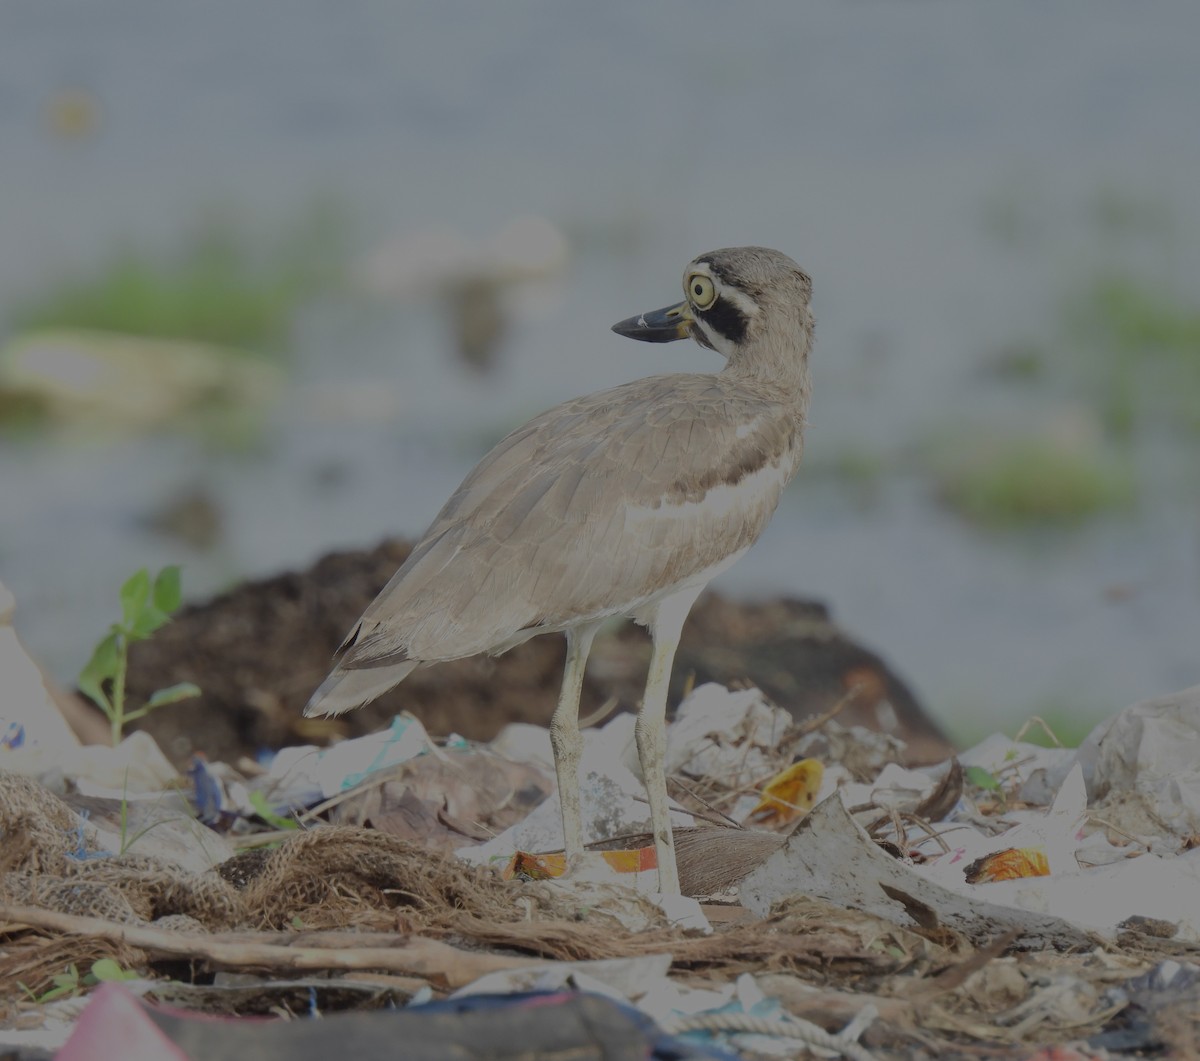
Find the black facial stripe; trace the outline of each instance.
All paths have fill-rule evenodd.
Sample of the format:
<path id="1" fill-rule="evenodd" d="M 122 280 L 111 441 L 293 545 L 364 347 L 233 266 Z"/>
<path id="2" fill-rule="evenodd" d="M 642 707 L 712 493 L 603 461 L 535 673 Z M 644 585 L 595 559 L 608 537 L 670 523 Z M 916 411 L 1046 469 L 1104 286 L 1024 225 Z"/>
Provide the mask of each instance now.
<path id="1" fill-rule="evenodd" d="M 697 264 L 705 265 L 713 276 L 723 283 L 737 285 L 745 282 L 745 278 L 737 278 L 738 284 L 735 284 L 735 279 L 731 271 L 726 268 L 718 262 L 708 258 L 697 259 Z"/>
<path id="2" fill-rule="evenodd" d="M 740 344 L 744 341 L 748 326 L 747 317 L 737 305 L 725 297 L 719 297 L 709 309 L 698 312 L 698 316 L 715 331 L 733 344 Z"/>

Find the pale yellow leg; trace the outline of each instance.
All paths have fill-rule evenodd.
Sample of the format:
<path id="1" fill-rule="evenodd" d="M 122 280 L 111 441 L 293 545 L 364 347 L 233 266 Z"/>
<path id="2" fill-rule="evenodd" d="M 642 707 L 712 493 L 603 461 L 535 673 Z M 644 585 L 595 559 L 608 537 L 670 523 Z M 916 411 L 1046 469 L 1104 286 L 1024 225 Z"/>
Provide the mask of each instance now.
<path id="1" fill-rule="evenodd" d="M 635 734 L 641 768 L 647 792 L 658 865 L 659 891 L 665 894 L 680 894 L 680 887 L 673 838 L 669 818 L 669 803 L 666 785 L 665 766 L 666 745 L 665 718 L 668 691 L 673 662 L 683 624 L 702 587 L 684 591 L 662 601 L 648 624 L 653 640 L 653 650 L 642 707 L 636 723 Z"/>
<path id="2" fill-rule="evenodd" d="M 583 854 L 583 831 L 580 803 L 579 771 L 582 743 L 578 720 L 580 695 L 588 656 L 599 623 L 574 628 L 567 631 L 567 655 L 559 701 L 550 726 L 550 734 L 555 763 L 563 826 L 565 853 L 569 873 Z"/>

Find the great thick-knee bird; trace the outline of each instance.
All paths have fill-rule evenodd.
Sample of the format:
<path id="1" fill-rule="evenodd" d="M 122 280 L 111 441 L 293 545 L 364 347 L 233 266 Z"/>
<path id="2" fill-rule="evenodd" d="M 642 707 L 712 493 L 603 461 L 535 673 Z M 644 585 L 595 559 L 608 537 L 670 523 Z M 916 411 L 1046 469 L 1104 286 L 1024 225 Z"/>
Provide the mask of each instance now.
<path id="1" fill-rule="evenodd" d="M 671 669 L 683 622 L 704 585 L 743 555 L 765 528 L 800 461 L 810 386 L 808 358 L 813 338 L 810 279 L 789 257 L 766 247 L 739 247 L 699 255 L 684 270 L 684 301 L 613 325 L 619 335 L 651 342 L 689 338 L 726 359 L 720 372 L 652 376 L 562 403 L 512 432 L 484 457 L 451 497 L 409 556 L 346 638 L 335 666 L 306 708 L 306 715 L 343 713 L 377 697 L 421 665 L 506 650 L 540 633 L 565 632 L 568 650 L 560 698 L 551 725 L 568 868 L 577 864 L 584 848 L 578 777 L 581 743 L 577 709 L 587 657 L 598 628 L 611 616 L 630 616 L 650 629 L 654 646 L 635 734 L 650 809 L 661 892 L 679 892 L 664 770 L 666 702 Z"/>

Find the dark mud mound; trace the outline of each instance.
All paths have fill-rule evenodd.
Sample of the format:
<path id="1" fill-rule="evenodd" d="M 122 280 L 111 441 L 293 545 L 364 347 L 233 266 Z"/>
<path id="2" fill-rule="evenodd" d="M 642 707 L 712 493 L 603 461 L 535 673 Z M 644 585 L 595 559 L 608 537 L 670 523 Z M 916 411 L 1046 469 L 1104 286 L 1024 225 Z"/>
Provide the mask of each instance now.
<path id="1" fill-rule="evenodd" d="M 224 761 L 303 741 L 370 732 L 404 709 L 418 715 L 433 734 L 456 733 L 486 741 L 511 720 L 547 724 L 556 703 L 565 651 L 564 639 L 557 635 L 538 637 L 500 657 L 468 659 L 421 669 L 375 703 L 335 720 L 305 720 L 300 713 L 309 696 L 327 672 L 333 653 L 360 614 L 407 556 L 409 544 L 390 540 L 371 550 L 329 554 L 308 570 L 245 583 L 205 604 L 189 606 L 149 641 L 132 646 L 127 686 L 135 704 L 158 688 L 189 680 L 204 690 L 201 698 L 156 712 L 141 723 L 178 764 L 197 751 Z M 709 593 L 700 599 L 685 629 L 676 663 L 672 703 L 692 684 L 713 680 L 729 685 L 754 684 L 799 718 L 827 711 L 855 684 L 861 689 L 839 720 L 888 730 L 909 741 L 916 759 L 934 758 L 950 747 L 905 685 L 877 655 L 859 646 L 833 624 L 826 608 L 818 603 L 788 599 L 746 606 Z M 614 697 L 622 708 L 637 707 L 650 653 L 645 631 L 625 623 L 598 637 L 582 695 L 584 716 Z"/>

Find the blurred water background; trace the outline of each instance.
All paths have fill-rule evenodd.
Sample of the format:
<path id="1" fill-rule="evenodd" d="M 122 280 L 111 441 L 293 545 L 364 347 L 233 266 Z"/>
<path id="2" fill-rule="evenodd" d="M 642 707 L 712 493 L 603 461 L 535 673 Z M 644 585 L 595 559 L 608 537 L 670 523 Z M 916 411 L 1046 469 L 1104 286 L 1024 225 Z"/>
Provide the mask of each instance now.
<path id="1" fill-rule="evenodd" d="M 182 561 L 187 595 L 201 598 L 240 579 L 307 564 L 323 552 L 420 532 L 466 471 L 507 430 L 558 399 L 651 373 L 719 367 L 695 345 L 644 346 L 611 335 L 610 323 L 677 298 L 681 267 L 701 250 L 761 242 L 791 253 L 815 278 L 818 342 L 806 464 L 761 543 L 717 584 L 743 597 L 795 593 L 827 599 L 840 622 L 889 659 L 960 738 L 1046 713 L 1070 727 L 1200 679 L 1200 182 L 1197 4 L 887 3 L 439 4 L 108 0 L 7 0 L 0 12 L 0 311 L 9 394 L 0 407 L 0 576 L 17 596 L 19 633 L 56 675 L 70 682 L 112 616 L 118 584 L 136 567 Z M 169 332 L 197 316 L 226 323 L 175 337 L 240 349 L 206 387 L 236 400 L 172 403 L 171 350 L 45 334 L 61 326 Z M 31 358 L 72 365 L 71 343 L 100 358 L 132 359 L 113 396 L 65 412 L 12 382 Z M 161 309 L 189 284 L 201 311 Z"/>

